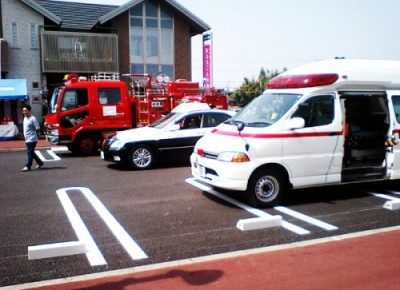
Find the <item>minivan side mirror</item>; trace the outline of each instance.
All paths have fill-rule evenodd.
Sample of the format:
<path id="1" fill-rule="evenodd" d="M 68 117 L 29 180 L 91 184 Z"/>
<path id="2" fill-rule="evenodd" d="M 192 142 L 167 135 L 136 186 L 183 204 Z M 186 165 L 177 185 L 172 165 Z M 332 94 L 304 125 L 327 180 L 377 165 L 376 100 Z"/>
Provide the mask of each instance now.
<path id="1" fill-rule="evenodd" d="M 298 117 L 294 117 L 294 118 L 287 120 L 284 122 L 283 127 L 284 130 L 290 130 L 304 128 L 305 126 L 305 120 L 302 118 Z"/>

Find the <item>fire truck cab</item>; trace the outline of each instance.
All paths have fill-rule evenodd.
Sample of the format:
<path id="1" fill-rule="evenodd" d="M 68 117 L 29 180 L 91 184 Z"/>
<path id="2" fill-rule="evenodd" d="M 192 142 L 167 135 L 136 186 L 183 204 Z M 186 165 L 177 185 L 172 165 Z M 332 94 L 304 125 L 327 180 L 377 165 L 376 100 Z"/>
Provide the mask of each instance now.
<path id="1" fill-rule="evenodd" d="M 134 99 L 130 98 L 126 83 L 118 80 L 118 76 L 107 74 L 97 75 L 95 79 L 89 80 L 80 77 L 76 74 L 70 74 L 62 87 L 55 89 L 49 107 L 49 113 L 46 117 L 47 135 L 47 140 L 52 144 L 66 145 L 71 151 L 89 154 L 96 152 L 98 149 L 99 143 L 107 132 L 131 128 L 134 121 L 132 111 L 132 107 L 134 107 Z"/>
<path id="2" fill-rule="evenodd" d="M 266 91 L 254 100 L 227 123 L 222 124 L 198 141 L 191 157 L 192 173 L 195 178 L 216 187 L 245 192 L 249 204 L 259 207 L 273 206 L 279 203 L 291 189 L 366 181 L 400 179 L 400 146 L 399 142 L 400 124 L 400 62 L 394 61 L 336 59 L 317 62 L 285 72 L 271 80 Z"/>

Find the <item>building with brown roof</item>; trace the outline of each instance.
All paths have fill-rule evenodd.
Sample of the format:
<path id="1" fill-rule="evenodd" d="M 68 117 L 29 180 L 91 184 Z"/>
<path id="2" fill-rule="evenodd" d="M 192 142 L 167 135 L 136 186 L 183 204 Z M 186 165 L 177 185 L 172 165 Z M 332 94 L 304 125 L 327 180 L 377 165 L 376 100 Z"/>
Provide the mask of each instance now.
<path id="1" fill-rule="evenodd" d="M 165 74 L 172 79 L 191 79 L 191 38 L 210 29 L 208 25 L 189 11 L 175 0 L 132 0 L 121 6 L 92 4 L 44 0 L 1 0 L 1 79 L 26 79 L 29 101 L 33 106 L 35 115 L 41 117 L 43 102 L 41 92 L 46 91 L 52 92 L 53 88 L 61 83 L 64 75 L 73 72 L 88 76 L 98 72 L 140 73 Z M 0 101 L 0 119 L 14 109 L 8 107 Z"/>

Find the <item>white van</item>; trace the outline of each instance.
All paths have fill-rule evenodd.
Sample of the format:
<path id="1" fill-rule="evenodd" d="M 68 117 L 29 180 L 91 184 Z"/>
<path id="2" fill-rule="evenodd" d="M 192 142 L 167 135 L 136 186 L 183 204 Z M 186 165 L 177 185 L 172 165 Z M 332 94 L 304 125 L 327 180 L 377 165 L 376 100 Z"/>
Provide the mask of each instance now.
<path id="1" fill-rule="evenodd" d="M 290 189 L 366 181 L 398 179 L 400 175 L 400 147 L 399 143 L 400 123 L 400 61 L 360 60 L 336 59 L 317 62 L 285 72 L 269 81 L 267 90 L 231 119 L 217 127 L 198 141 L 191 157 L 191 170 L 194 177 L 215 187 L 246 192 L 248 203 L 259 208 L 278 204 Z"/>

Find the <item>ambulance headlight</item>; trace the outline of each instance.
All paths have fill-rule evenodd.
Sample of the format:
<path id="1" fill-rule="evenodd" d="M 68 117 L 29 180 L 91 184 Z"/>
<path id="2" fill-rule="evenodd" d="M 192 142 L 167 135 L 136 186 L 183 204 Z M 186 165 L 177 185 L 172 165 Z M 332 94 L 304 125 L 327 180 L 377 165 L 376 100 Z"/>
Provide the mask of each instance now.
<path id="1" fill-rule="evenodd" d="M 114 138 L 111 143 L 110 145 L 110 149 L 113 150 L 119 150 L 123 147 L 124 147 L 125 144 L 126 143 L 116 138 Z"/>
<path id="2" fill-rule="evenodd" d="M 233 162 L 237 163 L 242 162 L 249 162 L 250 160 L 246 153 L 240 152 L 223 152 L 219 154 L 217 159 L 221 161 L 229 162 Z"/>

